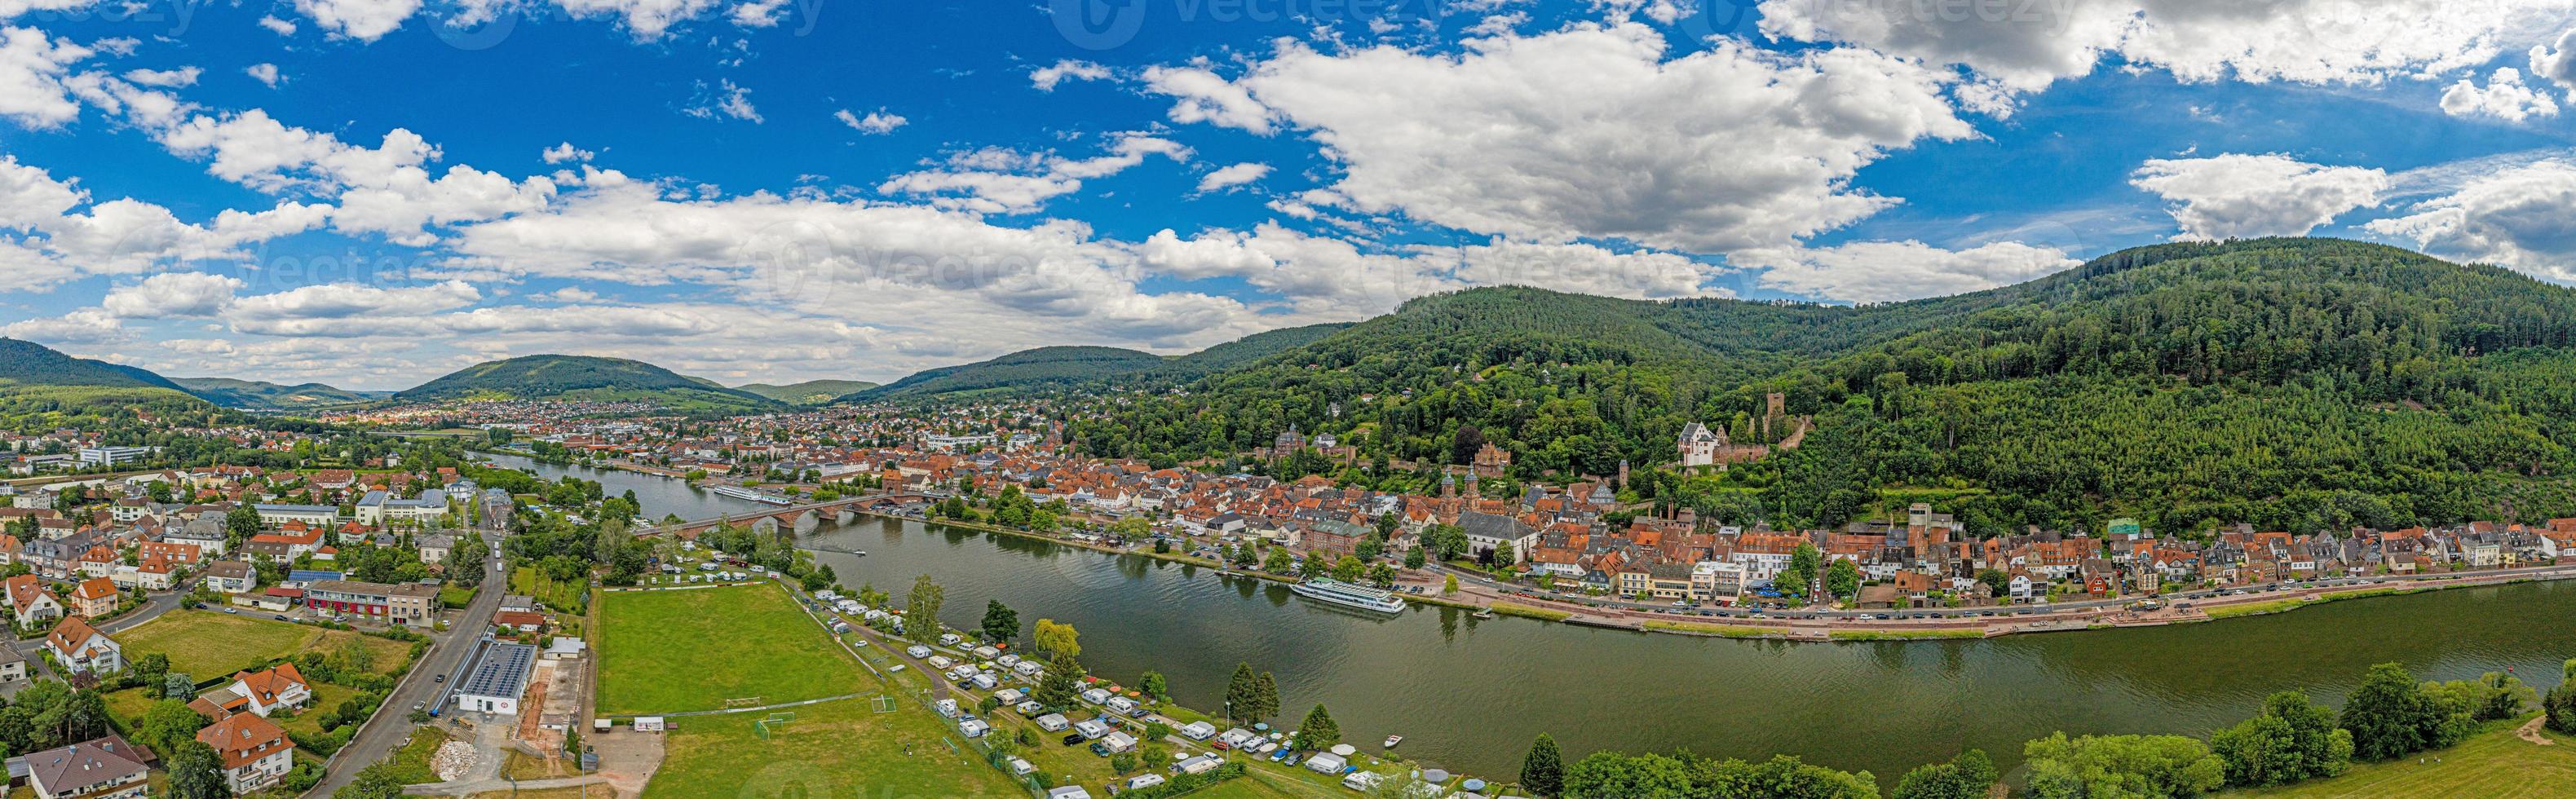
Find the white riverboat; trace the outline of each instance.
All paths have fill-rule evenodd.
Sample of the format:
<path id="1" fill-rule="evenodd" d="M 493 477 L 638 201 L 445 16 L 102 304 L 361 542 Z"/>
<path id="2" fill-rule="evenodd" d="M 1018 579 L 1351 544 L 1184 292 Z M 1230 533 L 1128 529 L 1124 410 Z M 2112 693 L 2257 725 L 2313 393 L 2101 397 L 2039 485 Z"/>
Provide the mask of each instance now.
<path id="1" fill-rule="evenodd" d="M 1318 600 L 1363 609 L 1392 613 L 1401 612 L 1406 608 L 1406 602 L 1389 591 L 1327 579 L 1317 579 L 1308 582 L 1292 585 L 1291 590 L 1299 595 Z"/>
<path id="2" fill-rule="evenodd" d="M 719 485 L 707 487 L 708 492 L 721 496 L 781 506 L 793 505 L 793 501 L 784 496 L 732 485 Z"/>

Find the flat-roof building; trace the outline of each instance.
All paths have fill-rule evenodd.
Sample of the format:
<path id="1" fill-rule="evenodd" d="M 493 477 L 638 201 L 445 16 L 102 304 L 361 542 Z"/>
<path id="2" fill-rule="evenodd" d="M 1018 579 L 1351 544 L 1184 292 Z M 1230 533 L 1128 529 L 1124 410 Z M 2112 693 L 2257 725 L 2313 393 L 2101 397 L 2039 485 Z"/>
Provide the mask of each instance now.
<path id="1" fill-rule="evenodd" d="M 486 648 L 466 679 L 459 686 L 456 692 L 458 707 L 463 710 L 502 714 L 514 714 L 539 650 L 531 645 L 508 643 L 494 643 Z"/>

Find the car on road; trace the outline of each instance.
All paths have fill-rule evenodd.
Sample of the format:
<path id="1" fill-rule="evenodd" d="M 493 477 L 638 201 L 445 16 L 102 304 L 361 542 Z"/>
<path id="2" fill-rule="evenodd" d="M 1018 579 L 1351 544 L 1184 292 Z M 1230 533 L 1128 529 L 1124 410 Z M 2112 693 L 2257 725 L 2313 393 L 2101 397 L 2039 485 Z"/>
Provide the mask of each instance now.
<path id="1" fill-rule="evenodd" d="M 446 675 L 442 673 L 433 675 L 433 681 L 436 683 L 442 683 L 445 681 Z"/>
<path id="2" fill-rule="evenodd" d="M 223 611 L 227 614 L 238 614 L 238 608 L 227 608 Z"/>
<path id="3" fill-rule="evenodd" d="M 273 619 L 280 621 L 292 621 L 286 614 L 274 614 Z"/>
<path id="4" fill-rule="evenodd" d="M 426 707 L 426 701 L 422 702 L 415 702 L 414 711 L 423 711 Z"/>

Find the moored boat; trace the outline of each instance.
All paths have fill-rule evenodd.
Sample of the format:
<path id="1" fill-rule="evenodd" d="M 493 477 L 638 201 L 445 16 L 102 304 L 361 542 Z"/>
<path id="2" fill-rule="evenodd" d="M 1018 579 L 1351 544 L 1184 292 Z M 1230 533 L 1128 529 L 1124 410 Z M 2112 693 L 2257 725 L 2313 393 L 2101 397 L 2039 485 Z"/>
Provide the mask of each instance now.
<path id="1" fill-rule="evenodd" d="M 1357 608 L 1392 613 L 1404 611 L 1406 602 L 1388 591 L 1327 579 L 1317 579 L 1308 582 L 1291 585 L 1291 590 L 1299 595 L 1318 600 Z"/>

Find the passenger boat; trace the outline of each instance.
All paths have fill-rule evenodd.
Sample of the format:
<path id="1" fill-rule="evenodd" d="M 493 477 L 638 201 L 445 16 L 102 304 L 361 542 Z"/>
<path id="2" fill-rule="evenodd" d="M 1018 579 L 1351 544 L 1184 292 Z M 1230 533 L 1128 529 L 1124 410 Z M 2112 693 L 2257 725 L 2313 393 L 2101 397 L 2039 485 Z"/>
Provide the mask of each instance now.
<path id="1" fill-rule="evenodd" d="M 1291 590 L 1299 595 L 1318 600 L 1362 609 L 1393 613 L 1402 612 L 1406 607 L 1406 602 L 1388 591 L 1327 579 L 1317 579 L 1308 582 L 1292 585 Z"/>
<path id="2" fill-rule="evenodd" d="M 781 506 L 792 505 L 793 501 L 783 496 L 737 486 L 719 485 L 706 488 L 709 492 L 721 496 Z"/>

